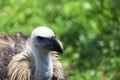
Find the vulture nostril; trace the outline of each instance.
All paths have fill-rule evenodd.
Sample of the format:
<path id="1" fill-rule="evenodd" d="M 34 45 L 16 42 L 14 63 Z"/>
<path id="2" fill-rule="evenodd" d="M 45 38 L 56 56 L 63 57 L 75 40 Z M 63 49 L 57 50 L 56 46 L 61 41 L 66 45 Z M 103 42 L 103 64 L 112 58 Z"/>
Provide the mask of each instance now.
<path id="1" fill-rule="evenodd" d="M 53 36 L 52 35 L 51 40 L 55 40 L 56 38 L 57 37 Z"/>

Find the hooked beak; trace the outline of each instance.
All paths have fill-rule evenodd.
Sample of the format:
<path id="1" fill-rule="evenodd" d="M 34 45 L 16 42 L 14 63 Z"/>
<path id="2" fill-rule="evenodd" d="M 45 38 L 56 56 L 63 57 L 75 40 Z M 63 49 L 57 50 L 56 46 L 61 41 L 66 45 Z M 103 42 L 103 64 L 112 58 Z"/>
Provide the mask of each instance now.
<path id="1" fill-rule="evenodd" d="M 63 47 L 61 42 L 54 37 L 51 38 L 51 43 L 52 41 L 54 51 L 56 51 L 60 53 L 63 53 Z"/>

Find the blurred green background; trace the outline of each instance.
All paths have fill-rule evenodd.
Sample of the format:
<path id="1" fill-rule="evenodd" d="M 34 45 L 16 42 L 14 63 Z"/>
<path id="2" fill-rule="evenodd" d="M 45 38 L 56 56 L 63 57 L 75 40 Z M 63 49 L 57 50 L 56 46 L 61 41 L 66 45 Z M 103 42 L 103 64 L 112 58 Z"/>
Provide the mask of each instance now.
<path id="1" fill-rule="evenodd" d="M 42 25 L 48 26 L 53 29 L 57 36 L 62 42 L 65 50 L 63 55 L 59 55 L 61 56 L 61 60 L 64 66 L 64 67 L 68 74 L 69 78 L 69 80 L 120 80 L 120 0 L 0 0 L 0 32 L 5 32 L 9 34 L 13 34 L 18 31 L 23 33 L 26 35 L 30 35 L 31 31 L 36 27 Z"/>

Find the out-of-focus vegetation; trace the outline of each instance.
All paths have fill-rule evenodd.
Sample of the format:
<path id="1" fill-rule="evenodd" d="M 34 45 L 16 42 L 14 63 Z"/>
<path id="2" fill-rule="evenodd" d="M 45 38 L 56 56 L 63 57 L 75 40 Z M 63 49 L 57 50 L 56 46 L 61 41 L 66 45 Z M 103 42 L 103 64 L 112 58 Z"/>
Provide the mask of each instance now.
<path id="1" fill-rule="evenodd" d="M 30 34 L 31 31 L 36 27 L 42 25 L 48 26 L 54 30 L 57 35 L 64 45 L 64 47 L 65 51 L 63 55 L 61 55 L 62 61 L 66 71 L 67 71 L 69 78 L 69 80 L 120 80 L 120 0 L 0 0 L 0 32 L 5 32 L 11 34 L 12 34 L 18 31 L 22 32 L 25 34 Z"/>

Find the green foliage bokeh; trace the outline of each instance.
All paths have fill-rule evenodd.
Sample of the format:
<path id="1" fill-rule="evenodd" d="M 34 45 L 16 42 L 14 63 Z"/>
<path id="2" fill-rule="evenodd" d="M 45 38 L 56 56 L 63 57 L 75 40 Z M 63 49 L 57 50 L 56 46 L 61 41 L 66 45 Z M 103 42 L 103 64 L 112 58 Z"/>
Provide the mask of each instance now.
<path id="1" fill-rule="evenodd" d="M 69 80 L 120 80 L 120 4 L 119 6 L 120 1 L 118 0 L 0 0 L 0 32 L 5 32 L 9 34 L 13 34 L 16 32 L 21 32 L 27 35 L 30 34 L 33 29 L 38 26 L 45 25 L 43 26 L 48 26 L 53 29 L 57 36 L 62 42 L 65 50 L 63 55 L 61 55 L 61 59 L 66 71 L 67 71 L 69 78 Z"/>

